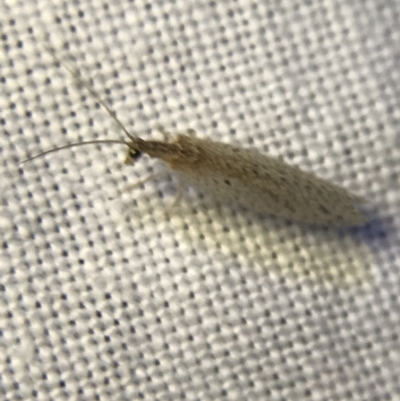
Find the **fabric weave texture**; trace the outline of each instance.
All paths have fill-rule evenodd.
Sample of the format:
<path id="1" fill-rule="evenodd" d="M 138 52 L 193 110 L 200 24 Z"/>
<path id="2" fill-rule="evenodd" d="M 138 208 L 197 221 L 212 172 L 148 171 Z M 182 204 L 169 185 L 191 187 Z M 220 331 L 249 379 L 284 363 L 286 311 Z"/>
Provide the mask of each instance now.
<path id="1" fill-rule="evenodd" d="M 265 400 L 356 401 L 400 400 L 400 148 L 400 2 L 384 0 L 302 2 L 297 0 L 155 1 L 3 0 L 0 5 L 1 49 L 0 55 L 1 241 L 0 266 L 0 399 L 5 400 Z M 251 147 L 311 171 L 368 199 L 364 207 L 371 221 L 364 227 L 351 229 L 321 228 L 306 226 L 232 207 L 190 188 L 168 216 L 165 212 L 175 195 L 179 183 L 174 175 L 148 182 L 141 187 L 120 195 L 126 186 L 165 169 L 161 162 L 143 156 L 132 166 L 123 165 L 125 148 L 118 145 L 84 146 L 58 152 L 19 166 L 19 161 L 56 146 L 91 139 L 125 139 L 121 130 L 84 87 L 50 56 L 47 47 L 90 82 L 132 134 L 148 139 L 163 137 L 156 129 L 161 126 L 173 134 L 194 129 L 200 137 Z"/>

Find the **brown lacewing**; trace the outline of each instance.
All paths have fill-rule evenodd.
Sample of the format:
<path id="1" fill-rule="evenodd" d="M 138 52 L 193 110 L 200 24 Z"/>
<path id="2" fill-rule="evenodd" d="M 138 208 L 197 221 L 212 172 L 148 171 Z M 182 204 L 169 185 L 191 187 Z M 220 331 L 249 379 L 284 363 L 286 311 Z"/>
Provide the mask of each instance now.
<path id="1" fill-rule="evenodd" d="M 184 134 L 179 134 L 171 141 L 144 140 L 131 134 L 106 103 L 102 100 L 89 83 L 80 78 L 80 74 L 63 64 L 73 77 L 88 90 L 127 136 L 127 140 L 101 140 L 85 141 L 55 148 L 25 160 L 25 162 L 56 151 L 86 144 L 118 143 L 129 147 L 125 164 L 131 164 L 143 154 L 162 160 L 171 170 L 178 173 L 187 182 L 215 196 L 222 202 L 235 202 L 253 211 L 278 216 L 292 220 L 312 224 L 342 226 L 354 226 L 366 224 L 367 218 L 354 206 L 363 199 L 338 186 L 276 158 L 266 156 L 257 151 L 211 140 L 197 138 L 193 129 Z M 56 57 L 52 50 L 47 49 L 59 64 L 62 64 Z"/>

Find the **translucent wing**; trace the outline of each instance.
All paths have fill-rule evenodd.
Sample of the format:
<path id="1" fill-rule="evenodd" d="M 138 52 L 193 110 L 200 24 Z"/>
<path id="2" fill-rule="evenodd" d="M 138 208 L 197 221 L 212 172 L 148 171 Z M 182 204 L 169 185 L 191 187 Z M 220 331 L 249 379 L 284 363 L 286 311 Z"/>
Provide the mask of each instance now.
<path id="1" fill-rule="evenodd" d="M 186 161 L 183 156 L 172 163 L 168 163 L 172 169 L 182 174 L 184 178 L 200 189 L 206 194 L 211 193 L 221 201 L 230 202 L 237 202 L 253 211 L 284 217 L 289 219 L 313 224 L 346 226 L 361 225 L 366 222 L 366 217 L 355 207 L 355 203 L 362 200 L 346 190 L 317 177 L 311 173 L 305 172 L 280 160 L 263 155 L 255 151 L 226 144 L 180 135 L 177 140 L 183 151 L 187 149 L 191 152 L 195 151 L 197 155 L 196 160 Z"/>

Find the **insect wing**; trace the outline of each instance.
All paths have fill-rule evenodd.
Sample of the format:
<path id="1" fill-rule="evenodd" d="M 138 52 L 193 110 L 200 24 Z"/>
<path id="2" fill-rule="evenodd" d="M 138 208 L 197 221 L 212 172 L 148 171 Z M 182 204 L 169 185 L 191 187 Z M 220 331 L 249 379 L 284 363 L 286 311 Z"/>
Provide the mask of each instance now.
<path id="1" fill-rule="evenodd" d="M 254 211 L 279 216 L 293 220 L 314 224 L 348 226 L 365 224 L 366 220 L 365 216 L 354 206 L 359 199 L 346 190 L 316 176 L 275 158 L 268 157 L 255 151 L 212 141 L 197 139 L 195 142 L 200 154 L 200 162 L 190 166 L 186 166 L 179 171 L 185 178 L 189 182 L 200 189 L 205 195 L 212 194 L 220 201 L 229 203 L 236 202 Z"/>

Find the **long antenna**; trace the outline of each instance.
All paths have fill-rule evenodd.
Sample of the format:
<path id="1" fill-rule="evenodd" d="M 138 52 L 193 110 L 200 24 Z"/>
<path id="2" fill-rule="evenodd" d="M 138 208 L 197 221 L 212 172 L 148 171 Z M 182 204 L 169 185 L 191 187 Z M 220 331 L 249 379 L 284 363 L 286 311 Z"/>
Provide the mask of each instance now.
<path id="1" fill-rule="evenodd" d="M 33 156 L 18 163 L 20 165 L 26 162 L 32 161 L 33 160 L 51 153 L 66 149 L 83 145 L 100 144 L 106 144 L 104 143 L 113 144 L 120 144 L 127 145 L 129 148 L 129 143 L 125 141 L 121 140 L 92 140 L 90 141 L 85 141 L 74 143 L 59 147 L 54 148 L 47 151 L 45 151 L 37 155 Z"/>
<path id="2" fill-rule="evenodd" d="M 129 139 L 133 140 L 136 138 L 130 134 L 123 124 L 117 117 L 115 114 L 107 104 L 106 102 L 101 99 L 99 95 L 88 82 L 81 78 L 79 74 L 71 68 L 64 62 L 57 58 L 53 49 L 49 48 L 51 47 L 44 46 L 45 50 L 48 51 L 55 61 L 65 68 L 72 76 L 76 80 L 85 87 L 96 100 L 107 112 L 110 116 L 118 125 L 127 136 Z"/>

